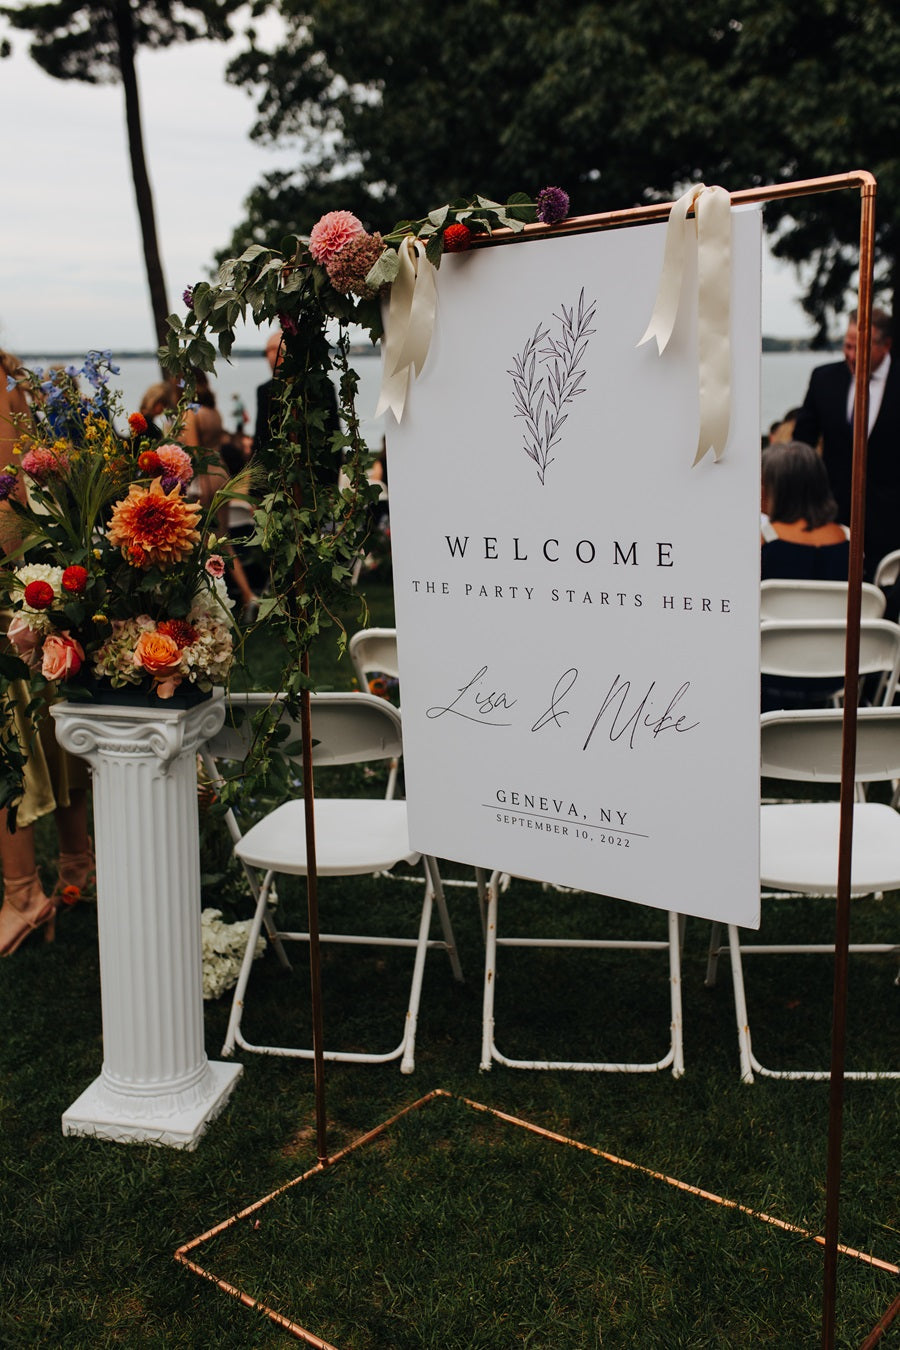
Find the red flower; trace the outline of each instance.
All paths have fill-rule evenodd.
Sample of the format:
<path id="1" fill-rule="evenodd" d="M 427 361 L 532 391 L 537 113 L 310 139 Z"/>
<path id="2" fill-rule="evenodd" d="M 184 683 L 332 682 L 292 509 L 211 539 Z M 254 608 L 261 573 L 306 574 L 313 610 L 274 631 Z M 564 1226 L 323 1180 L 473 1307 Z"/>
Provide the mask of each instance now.
<path id="1" fill-rule="evenodd" d="M 197 640 L 197 632 L 193 625 L 185 620 L 174 619 L 158 622 L 156 632 L 174 640 L 181 649 L 191 645 Z"/>
<path id="2" fill-rule="evenodd" d="M 163 463 L 156 451 L 149 450 L 141 453 L 138 457 L 137 463 L 140 470 L 150 476 L 158 476 L 163 470 Z"/>
<path id="3" fill-rule="evenodd" d="M 83 566 L 77 565 L 72 565 L 64 569 L 61 580 L 62 588 L 69 593 L 77 595 L 82 593 L 86 587 L 89 574 Z"/>
<path id="4" fill-rule="evenodd" d="M 29 607 L 35 610 L 42 610 L 50 608 L 54 602 L 55 596 L 52 586 L 44 580 L 33 580 L 26 585 L 24 591 L 24 600 Z"/>
<path id="5" fill-rule="evenodd" d="M 468 250 L 471 245 L 472 231 L 463 223 L 454 223 L 447 227 L 443 235 L 443 245 L 446 252 L 458 252 Z"/>
<path id="6" fill-rule="evenodd" d="M 146 419 L 140 411 L 129 415 L 128 420 L 131 430 L 134 435 L 139 435 L 143 433 L 147 430 L 148 424 Z"/>

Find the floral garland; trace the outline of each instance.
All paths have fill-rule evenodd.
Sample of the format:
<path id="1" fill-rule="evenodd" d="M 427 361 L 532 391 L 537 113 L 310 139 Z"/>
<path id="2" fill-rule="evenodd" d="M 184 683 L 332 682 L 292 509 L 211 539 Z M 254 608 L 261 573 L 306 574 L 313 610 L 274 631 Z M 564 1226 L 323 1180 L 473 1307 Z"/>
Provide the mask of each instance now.
<path id="1" fill-rule="evenodd" d="M 301 688 L 308 687 L 307 658 L 310 645 L 326 625 L 338 624 L 342 647 L 346 637 L 336 613 L 340 604 L 355 596 L 365 608 L 351 581 L 365 541 L 371 509 L 380 491 L 366 476 L 373 459 L 361 436 L 355 402 L 358 378 L 349 361 L 350 325 L 361 327 L 375 342 L 383 335 L 381 299 L 400 272 L 400 246 L 409 238 L 423 242 L 427 262 L 437 269 L 444 253 L 464 251 L 499 228 L 519 233 L 530 223 L 556 224 L 568 215 L 569 198 L 561 188 L 547 186 L 534 200 L 519 192 L 503 204 L 482 196 L 447 203 L 417 220 L 400 220 L 388 234 L 370 233 L 353 213 L 339 209 L 322 216 L 308 236 L 290 236 L 279 251 L 255 244 L 222 265 L 215 284 L 201 282 L 185 291 L 186 317 L 170 316 L 168 341 L 159 354 L 165 367 L 183 378 L 189 391 L 197 371 L 214 372 L 217 356 L 230 357 L 238 323 L 278 324 L 283 334 L 282 359 L 276 373 L 275 415 L 270 445 L 263 446 L 254 465 L 255 533 L 251 541 L 267 555 L 270 589 L 261 602 L 257 621 L 286 654 L 280 689 L 296 712 Z M 278 718 L 259 714 L 259 761 L 266 773 L 272 768 L 266 749 Z M 332 371 L 337 377 L 340 426 L 330 412 L 334 402 Z"/>

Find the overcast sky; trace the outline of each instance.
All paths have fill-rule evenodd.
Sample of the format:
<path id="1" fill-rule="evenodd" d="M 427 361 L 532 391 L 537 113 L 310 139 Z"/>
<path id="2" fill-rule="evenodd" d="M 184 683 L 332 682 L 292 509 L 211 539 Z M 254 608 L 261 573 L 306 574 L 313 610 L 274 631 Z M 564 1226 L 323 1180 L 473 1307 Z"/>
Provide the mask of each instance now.
<path id="1" fill-rule="evenodd" d="M 6 165 L 0 209 L 0 345 L 14 352 L 82 352 L 92 347 L 149 351 L 155 347 L 127 149 L 121 87 L 62 82 L 45 75 L 28 55 L 21 35 L 14 36 L 14 56 L 0 63 L 0 106 L 4 110 Z M 242 215 L 242 201 L 268 170 L 293 162 L 290 150 L 261 147 L 248 139 L 255 109 L 248 95 L 224 82 L 229 49 L 218 43 L 196 43 L 140 54 L 138 66 L 146 153 L 156 202 L 157 224 L 170 305 L 177 308 L 185 285 L 209 276 L 214 251 L 224 245 Z M 797 302 L 798 284 L 792 271 L 766 261 L 763 283 L 763 331 L 774 336 L 799 336 L 812 331 Z"/>

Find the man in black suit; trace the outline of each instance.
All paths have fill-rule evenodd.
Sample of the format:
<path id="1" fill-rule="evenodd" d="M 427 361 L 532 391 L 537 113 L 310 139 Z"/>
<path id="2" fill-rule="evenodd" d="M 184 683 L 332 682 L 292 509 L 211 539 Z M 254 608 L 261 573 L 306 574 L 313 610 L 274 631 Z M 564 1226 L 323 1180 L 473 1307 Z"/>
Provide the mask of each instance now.
<path id="1" fill-rule="evenodd" d="M 884 310 L 872 309 L 869 428 L 866 482 L 865 575 L 870 581 L 881 558 L 900 546 L 900 364 L 891 361 L 891 318 Z M 843 346 L 845 360 L 816 368 L 812 374 L 806 396 L 795 425 L 794 438 L 816 447 L 821 439 L 822 453 L 837 503 L 839 522 L 850 523 L 852 463 L 852 424 L 858 330 L 855 318 L 850 318 Z"/>
<path id="2" fill-rule="evenodd" d="M 275 383 L 274 374 L 283 356 L 283 336 L 280 330 L 273 333 L 267 341 L 264 353 L 272 371 L 272 377 L 257 388 L 256 395 L 256 419 L 254 429 L 253 450 L 255 454 L 260 448 L 267 448 L 271 441 L 271 419 L 273 394 Z"/>

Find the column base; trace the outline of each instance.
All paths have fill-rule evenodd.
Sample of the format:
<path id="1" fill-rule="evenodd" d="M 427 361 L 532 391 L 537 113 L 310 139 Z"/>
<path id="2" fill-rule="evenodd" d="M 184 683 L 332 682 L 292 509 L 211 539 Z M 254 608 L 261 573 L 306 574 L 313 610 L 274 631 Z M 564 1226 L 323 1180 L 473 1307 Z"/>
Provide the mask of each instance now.
<path id="1" fill-rule="evenodd" d="M 160 1098 L 112 1092 L 100 1075 L 62 1115 L 62 1133 L 67 1136 L 86 1136 L 124 1143 L 148 1143 L 190 1150 L 195 1149 L 207 1126 L 224 1107 L 243 1070 L 240 1064 L 208 1061 L 202 1094 L 191 1092 L 190 1100 L 179 1106 L 170 1096 L 161 1111 Z"/>

